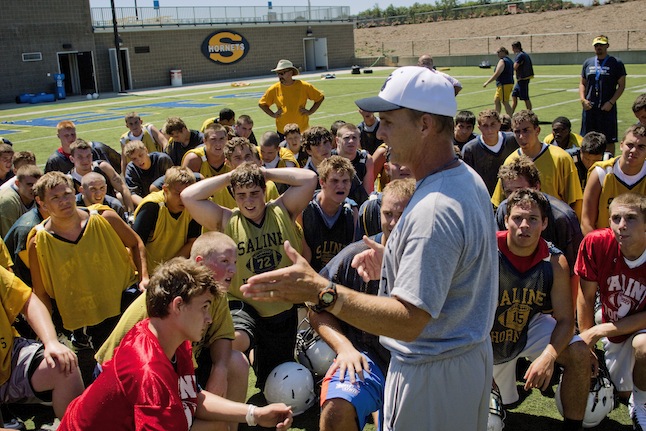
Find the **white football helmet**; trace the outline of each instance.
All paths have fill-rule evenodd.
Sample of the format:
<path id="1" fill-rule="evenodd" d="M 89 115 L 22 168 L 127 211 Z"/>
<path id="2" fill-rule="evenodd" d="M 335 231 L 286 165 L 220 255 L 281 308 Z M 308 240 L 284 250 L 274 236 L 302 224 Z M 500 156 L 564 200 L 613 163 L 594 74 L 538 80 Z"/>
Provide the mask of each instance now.
<path id="1" fill-rule="evenodd" d="M 285 403 L 291 407 L 294 416 L 300 415 L 312 406 L 316 401 L 317 396 L 314 392 L 314 384 L 311 372 L 304 366 L 295 362 L 286 362 L 275 367 L 270 374 L 265 384 L 264 395 L 266 399 L 269 403 Z"/>
<path id="2" fill-rule="evenodd" d="M 583 424 L 583 428 L 591 428 L 599 425 L 602 421 L 614 408 L 614 386 L 606 373 L 601 368 L 597 377 L 591 380 L 591 387 L 589 392 Z M 555 395 L 555 399 L 559 413 L 563 416 L 563 408 L 560 395 L 561 389 L 561 381 L 560 381 Z"/>
<path id="3" fill-rule="evenodd" d="M 318 378 L 323 378 L 334 361 L 336 354 L 328 344 L 321 339 L 314 329 L 308 327 L 307 329 L 301 330 L 297 333 L 296 346 L 296 354 L 298 362 L 304 365 Z"/>
<path id="4" fill-rule="evenodd" d="M 489 411 L 487 427 L 487 431 L 502 431 L 504 427 L 504 423 L 505 413 L 503 406 L 501 395 L 497 388 L 492 388 L 489 405 Z"/>

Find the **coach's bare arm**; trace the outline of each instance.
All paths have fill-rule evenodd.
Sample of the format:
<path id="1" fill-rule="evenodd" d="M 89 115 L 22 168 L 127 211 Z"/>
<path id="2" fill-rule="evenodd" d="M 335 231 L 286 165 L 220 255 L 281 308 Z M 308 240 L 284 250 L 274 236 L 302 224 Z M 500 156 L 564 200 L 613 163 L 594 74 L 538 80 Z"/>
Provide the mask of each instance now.
<path id="1" fill-rule="evenodd" d="M 360 293 L 346 287 L 337 285 L 338 298 L 334 305 L 326 310 L 342 320 L 360 329 L 376 335 L 382 335 L 407 342 L 415 340 L 432 318 L 428 313 L 396 297 L 382 297 Z M 263 301 L 284 301 L 294 303 L 310 302 L 318 304 L 318 293 L 328 286 L 329 281 L 315 272 L 303 257 L 286 241 L 285 250 L 294 264 L 288 267 L 251 277 L 246 284 L 241 287 L 244 296 Z"/>

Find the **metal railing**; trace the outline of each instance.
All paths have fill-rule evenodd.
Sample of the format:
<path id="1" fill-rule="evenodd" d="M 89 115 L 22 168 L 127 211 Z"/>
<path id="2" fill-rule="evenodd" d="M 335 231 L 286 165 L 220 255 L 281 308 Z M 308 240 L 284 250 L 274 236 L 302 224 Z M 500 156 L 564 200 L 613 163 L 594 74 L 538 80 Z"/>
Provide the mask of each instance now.
<path id="1" fill-rule="evenodd" d="M 118 27 L 124 28 L 128 27 L 201 26 L 229 24 L 283 23 L 296 22 L 350 21 L 350 6 L 319 6 L 315 7 L 303 6 L 283 6 L 270 8 L 266 6 L 243 6 L 237 7 L 227 6 L 225 7 L 162 7 L 158 8 L 144 7 L 121 7 L 115 9 Z M 91 8 L 92 26 L 96 29 L 107 29 L 112 28 L 112 8 Z"/>
<path id="2" fill-rule="evenodd" d="M 592 32 L 494 36 L 459 38 L 432 38 L 417 40 L 393 40 L 388 42 L 370 41 L 356 48 L 356 57 L 393 56 L 417 56 L 427 53 L 437 56 L 495 54 L 499 46 L 506 46 L 511 53 L 511 43 L 516 40 L 521 41 L 524 50 L 530 53 L 587 52 L 592 52 L 591 41 L 599 32 Z M 612 51 L 621 51 L 646 50 L 646 33 L 642 30 L 620 30 L 604 32 L 609 36 L 612 43 Z"/>

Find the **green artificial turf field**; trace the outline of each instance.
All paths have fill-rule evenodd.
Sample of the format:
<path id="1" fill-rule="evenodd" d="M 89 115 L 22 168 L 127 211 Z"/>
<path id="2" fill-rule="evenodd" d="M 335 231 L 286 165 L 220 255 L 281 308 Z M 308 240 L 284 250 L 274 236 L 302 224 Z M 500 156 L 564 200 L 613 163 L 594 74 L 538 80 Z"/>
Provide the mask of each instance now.
<path id="1" fill-rule="evenodd" d="M 259 137 L 263 132 L 275 129 L 274 120 L 263 113 L 257 106 L 258 100 L 267 87 L 275 81 L 275 76 L 259 80 L 248 80 L 249 86 L 233 87 L 228 82 L 149 90 L 133 91 L 125 95 L 103 94 L 98 100 L 90 100 L 80 97 L 44 104 L 0 105 L 0 135 L 11 140 L 16 150 L 30 150 L 36 153 L 38 164 L 43 165 L 49 154 L 59 146 L 55 126 L 61 120 L 71 120 L 76 123 L 78 136 L 83 139 L 103 142 L 117 148 L 120 135 L 126 130 L 123 117 L 129 111 L 139 112 L 144 121 L 153 123 L 160 129 L 168 116 L 179 116 L 191 129 L 199 129 L 206 118 L 217 116 L 222 107 L 232 108 L 237 115 L 246 114 L 253 118 L 255 135 Z M 337 119 L 358 123 L 361 118 L 354 103 L 355 99 L 376 95 L 390 69 L 378 69 L 372 74 L 350 75 L 349 70 L 335 71 L 336 79 L 321 79 L 319 75 L 304 75 L 300 78 L 308 80 L 325 92 L 326 98 L 322 106 L 310 119 L 310 124 L 328 127 Z M 574 132 L 580 129 L 581 108 L 578 96 L 580 65 L 567 66 L 536 66 L 536 75 L 530 86 L 530 94 L 535 111 L 541 121 L 551 122 L 556 116 L 567 116 L 572 122 Z M 482 83 L 493 73 L 493 69 L 481 69 L 474 67 L 452 68 L 446 72 L 461 80 L 464 88 L 457 97 L 459 110 L 472 110 L 475 114 L 484 109 L 493 107 L 494 84 L 482 89 Z M 634 99 L 646 90 L 646 78 L 643 65 L 627 65 L 627 89 L 618 103 L 620 133 L 635 121 L 631 108 Z M 551 133 L 549 123 L 542 127 L 541 137 Z M 519 109 L 524 108 L 523 102 L 519 102 Z"/>
<path id="2" fill-rule="evenodd" d="M 30 150 L 35 152 L 39 165 L 43 166 L 48 156 L 59 144 L 56 134 L 56 124 L 64 119 L 76 122 L 78 136 L 84 139 L 104 142 L 118 149 L 119 136 L 126 130 L 123 117 L 127 112 L 137 111 L 145 121 L 160 127 L 168 116 L 177 116 L 185 120 L 189 128 L 198 129 L 206 118 L 217 116 L 220 109 L 226 107 L 233 109 L 237 115 L 248 114 L 255 120 L 254 130 L 258 139 L 263 132 L 275 129 L 274 122 L 256 106 L 264 90 L 277 79 L 273 76 L 262 79 L 249 79 L 249 86 L 234 87 L 227 82 L 147 90 L 133 91 L 126 95 L 104 94 L 96 101 L 78 97 L 52 103 L 31 105 L 0 105 L 0 135 L 12 140 L 15 150 Z M 581 109 L 578 94 L 580 65 L 565 66 L 535 66 L 536 75 L 530 86 L 530 94 L 535 111 L 541 120 L 547 122 L 542 128 L 541 138 L 552 132 L 549 123 L 557 116 L 567 116 L 573 123 L 573 131 L 578 132 L 580 127 Z M 299 77 L 312 82 L 325 93 L 326 98 L 322 106 L 310 120 L 310 124 L 329 127 L 336 120 L 358 123 L 361 118 L 354 103 L 356 99 L 376 95 L 391 69 L 379 68 L 372 74 L 351 75 L 348 70 L 330 71 L 336 75 L 336 79 L 321 79 L 321 75 L 306 75 Z M 560 417 L 552 398 L 542 397 L 538 391 L 534 391 L 518 408 L 507 413 L 505 430 L 536 431 L 560 428 Z M 475 113 L 493 106 L 494 84 L 482 89 L 482 83 L 493 73 L 493 69 L 480 69 L 475 66 L 452 68 L 446 72 L 462 81 L 463 89 L 457 98 L 459 110 L 470 110 Z M 646 92 L 646 77 L 644 65 L 626 65 L 628 74 L 626 90 L 618 103 L 620 134 L 635 121 L 631 108 L 633 102 L 639 94 Z M 18 406 L 13 408 L 27 423 L 30 429 L 52 420 L 51 411 L 37 407 Z M 622 404 L 596 429 L 610 431 L 631 429 L 626 407 Z M 318 429 L 318 409 L 315 407 L 295 419 L 293 429 L 310 431 Z M 249 387 L 250 401 L 260 403 L 262 399 L 253 386 L 253 377 Z M 369 424 L 365 429 L 373 431 L 375 427 Z M 525 108 L 521 100 L 518 109 Z"/>

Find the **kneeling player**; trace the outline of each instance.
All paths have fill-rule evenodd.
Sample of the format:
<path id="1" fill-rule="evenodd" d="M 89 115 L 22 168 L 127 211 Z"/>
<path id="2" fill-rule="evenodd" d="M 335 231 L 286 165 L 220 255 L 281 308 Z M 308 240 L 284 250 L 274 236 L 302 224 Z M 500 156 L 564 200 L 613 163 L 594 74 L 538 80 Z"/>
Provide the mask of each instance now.
<path id="1" fill-rule="evenodd" d="M 629 193 L 616 197 L 610 205 L 609 228 L 595 230 L 586 236 L 581 244 L 575 270 L 580 277 L 581 294 L 578 299 L 578 323 L 582 339 L 592 348 L 602 339 L 606 364 L 620 397 L 633 399 L 628 407 L 636 430 L 646 429 L 646 328 L 646 209 L 646 196 Z M 594 310 L 597 291 L 601 301 L 602 323 L 595 325 Z"/>
<path id="2" fill-rule="evenodd" d="M 190 341 L 200 341 L 203 332 L 212 320 L 209 310 L 215 297 L 222 295 L 208 268 L 186 258 L 174 258 L 158 267 L 151 279 L 146 294 L 146 306 L 149 318 L 138 323 L 123 339 L 112 360 L 104 364 L 104 370 L 93 384 L 78 398 L 71 403 L 58 430 L 205 430 L 213 428 L 213 421 L 224 420 L 275 427 L 280 430 L 288 429 L 292 421 L 290 408 L 283 404 L 272 404 L 263 408 L 230 401 L 198 388 L 194 372 Z"/>
<path id="3" fill-rule="evenodd" d="M 567 261 L 560 251 L 550 246 L 540 235 L 548 223 L 547 214 L 548 202 L 542 193 L 528 189 L 519 189 L 508 197 L 508 212 L 505 219 L 507 231 L 498 232 L 500 288 L 498 305 L 491 335 L 494 355 L 494 379 L 500 388 L 503 404 L 515 403 L 519 397 L 516 387 L 516 362 L 519 357 L 528 357 L 532 362 L 525 374 L 525 391 L 536 387 L 544 391 L 549 386 L 556 361 L 564 367 L 561 395 L 565 420 L 563 428 L 577 430 L 581 428 L 586 406 L 590 380 L 590 361 L 589 352 L 582 340 L 574 336 L 574 319 Z"/>

